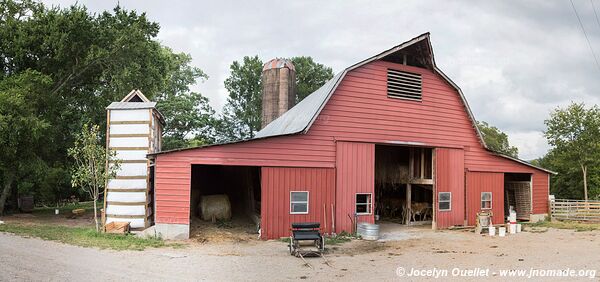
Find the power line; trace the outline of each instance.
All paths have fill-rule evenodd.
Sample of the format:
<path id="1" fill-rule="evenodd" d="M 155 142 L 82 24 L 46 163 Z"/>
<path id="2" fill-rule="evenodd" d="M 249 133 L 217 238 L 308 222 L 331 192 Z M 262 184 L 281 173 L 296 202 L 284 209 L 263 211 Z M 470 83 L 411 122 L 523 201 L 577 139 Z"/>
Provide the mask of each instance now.
<path id="1" fill-rule="evenodd" d="M 590 41 L 584 27 L 580 17 L 572 0 L 570 0 L 570 2 L 577 18 L 579 22 L 581 28 L 583 32 L 587 42 L 595 61 L 597 67 L 600 72 L 600 64 L 596 56 Z"/>
<path id="2" fill-rule="evenodd" d="M 597 23 L 600 28 L 600 20 L 596 11 L 596 10 L 593 0 L 590 0 L 590 1 L 592 5 L 596 20 Z"/>

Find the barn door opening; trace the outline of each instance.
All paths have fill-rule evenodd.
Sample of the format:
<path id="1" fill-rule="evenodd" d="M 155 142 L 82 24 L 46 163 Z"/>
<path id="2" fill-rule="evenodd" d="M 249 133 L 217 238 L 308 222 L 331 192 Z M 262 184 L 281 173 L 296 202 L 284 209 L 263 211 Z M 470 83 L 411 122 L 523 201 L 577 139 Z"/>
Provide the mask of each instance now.
<path id="1" fill-rule="evenodd" d="M 255 239 L 260 224 L 261 180 L 261 168 L 248 166 L 196 165 L 192 165 L 190 212 L 190 238 L 202 241 L 225 241 L 229 240 L 235 241 Z"/>
<path id="2" fill-rule="evenodd" d="M 433 150 L 428 148 L 382 145 L 376 145 L 375 151 L 375 190 L 376 216 L 382 224 L 391 223 L 406 225 L 417 225 L 431 227 L 432 222 L 433 198 Z"/>
<path id="3" fill-rule="evenodd" d="M 504 207 L 505 215 L 508 216 L 511 206 L 516 210 L 518 220 L 530 220 L 532 206 L 531 201 L 532 203 L 531 183 L 532 175 L 527 173 L 505 173 L 504 178 L 505 178 L 504 193 Z"/>

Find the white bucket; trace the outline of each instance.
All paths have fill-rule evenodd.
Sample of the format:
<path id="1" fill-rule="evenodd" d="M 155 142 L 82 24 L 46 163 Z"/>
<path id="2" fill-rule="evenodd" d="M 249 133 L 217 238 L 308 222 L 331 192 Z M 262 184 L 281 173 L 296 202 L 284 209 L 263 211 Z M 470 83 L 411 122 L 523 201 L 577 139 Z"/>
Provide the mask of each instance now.
<path id="1" fill-rule="evenodd" d="M 59 209 L 55 209 L 55 215 L 58 215 L 59 213 Z"/>
<path id="2" fill-rule="evenodd" d="M 495 236 L 496 230 L 497 229 L 493 226 L 489 226 L 489 236 L 493 236 L 491 237 Z"/>
<path id="3" fill-rule="evenodd" d="M 498 231 L 500 237 L 505 237 L 506 232 L 506 228 L 504 227 L 499 227 L 499 231 L 498 229 L 499 233 Z"/>
<path id="4" fill-rule="evenodd" d="M 521 224 L 517 224 L 516 227 L 516 232 L 519 233 L 522 231 L 522 225 Z"/>
<path id="5" fill-rule="evenodd" d="M 511 223 L 510 226 L 510 234 L 516 234 L 517 230 L 517 224 Z"/>

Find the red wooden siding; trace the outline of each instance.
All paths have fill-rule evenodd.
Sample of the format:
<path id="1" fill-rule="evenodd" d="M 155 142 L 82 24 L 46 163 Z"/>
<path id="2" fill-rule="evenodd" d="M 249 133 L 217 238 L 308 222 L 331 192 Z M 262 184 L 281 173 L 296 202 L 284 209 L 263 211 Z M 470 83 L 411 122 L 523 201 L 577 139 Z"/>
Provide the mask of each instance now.
<path id="1" fill-rule="evenodd" d="M 155 164 L 155 197 L 156 217 L 155 219 L 157 223 L 189 224 L 190 212 L 191 165 L 188 163 L 177 163 L 169 161 L 169 158 L 157 158 Z"/>
<path id="2" fill-rule="evenodd" d="M 548 208 L 549 182 L 549 175 L 544 173 L 537 172 L 533 173 L 532 180 L 532 214 L 543 214 L 548 213 Z"/>
<path id="3" fill-rule="evenodd" d="M 262 182 L 261 217 L 262 239 L 271 239 L 290 236 L 289 230 L 292 222 L 320 222 L 324 232 L 331 233 L 331 219 L 332 215 L 331 206 L 334 202 L 334 190 L 335 174 L 334 169 L 322 168 L 294 168 L 272 167 L 263 167 L 261 175 Z M 290 191 L 309 191 L 309 201 L 308 214 L 290 214 Z"/>
<path id="4" fill-rule="evenodd" d="M 344 142 L 337 142 L 336 163 L 336 208 L 336 233 L 343 231 L 351 232 L 352 228 L 352 224 L 350 217 L 354 218 L 355 209 L 356 193 L 372 193 L 373 207 L 375 207 L 374 198 L 374 176 L 375 154 L 375 148 L 374 144 L 366 143 Z M 373 223 L 374 217 L 373 213 L 370 215 L 364 215 L 358 216 L 358 221 Z"/>
<path id="5" fill-rule="evenodd" d="M 260 166 L 279 166 L 302 167 L 326 167 L 333 168 L 335 161 L 335 149 L 332 136 L 292 135 L 294 136 L 282 136 L 270 138 L 253 140 L 243 142 L 213 146 L 191 150 L 176 151 L 171 153 L 157 156 L 167 161 L 180 164 L 185 163 L 217 165 Z"/>
<path id="6" fill-rule="evenodd" d="M 446 228 L 455 225 L 464 225 L 464 216 L 465 212 L 464 207 L 465 203 L 464 176 L 464 152 L 460 149 L 451 149 L 439 148 L 435 150 L 436 167 L 435 178 L 434 209 L 436 212 L 436 228 Z M 451 192 L 451 211 L 439 211 L 437 199 L 439 192 Z"/>
<path id="7" fill-rule="evenodd" d="M 493 224 L 500 224 L 504 222 L 504 173 L 474 172 L 467 172 L 466 189 L 466 211 L 468 225 L 472 226 L 476 224 L 476 214 L 481 211 L 481 192 L 492 192 L 492 200 Z"/>

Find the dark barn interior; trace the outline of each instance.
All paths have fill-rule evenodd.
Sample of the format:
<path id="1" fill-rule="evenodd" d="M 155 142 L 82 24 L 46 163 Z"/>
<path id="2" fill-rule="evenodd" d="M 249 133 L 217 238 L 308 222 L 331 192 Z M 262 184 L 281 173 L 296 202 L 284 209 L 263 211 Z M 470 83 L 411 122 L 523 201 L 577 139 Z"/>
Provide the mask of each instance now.
<path id="1" fill-rule="evenodd" d="M 504 180 L 504 206 L 505 216 L 509 216 L 509 210 L 512 205 L 517 213 L 517 219 L 522 220 L 529 220 L 531 211 L 531 174 L 523 173 L 505 173 Z"/>
<path id="2" fill-rule="evenodd" d="M 375 211 L 380 220 L 406 224 L 418 222 L 427 222 L 432 219 L 433 185 L 432 149 L 411 147 L 376 145 L 375 156 L 375 199 L 376 207 Z"/>
<path id="3" fill-rule="evenodd" d="M 192 165 L 190 212 L 192 225 L 197 227 L 211 221 L 202 220 L 200 204 L 203 196 L 216 195 L 227 195 L 231 205 L 231 220 L 219 220 L 219 224 L 229 226 L 242 226 L 247 227 L 250 225 L 255 226 L 250 229 L 257 230 L 260 219 L 261 186 L 260 173 L 260 167 L 236 166 L 206 165 Z"/>

